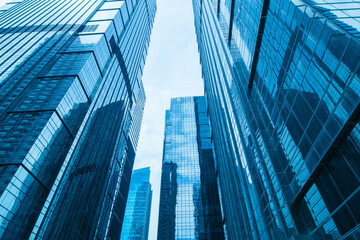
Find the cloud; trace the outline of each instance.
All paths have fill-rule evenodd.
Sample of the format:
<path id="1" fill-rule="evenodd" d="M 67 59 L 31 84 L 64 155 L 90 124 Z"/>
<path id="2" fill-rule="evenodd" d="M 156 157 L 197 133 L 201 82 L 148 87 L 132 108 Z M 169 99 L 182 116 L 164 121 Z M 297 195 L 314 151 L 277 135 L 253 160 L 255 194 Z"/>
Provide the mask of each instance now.
<path id="1" fill-rule="evenodd" d="M 10 1 L 8 0 L 0 0 L 0 7 L 4 5 L 8 2 Z"/>

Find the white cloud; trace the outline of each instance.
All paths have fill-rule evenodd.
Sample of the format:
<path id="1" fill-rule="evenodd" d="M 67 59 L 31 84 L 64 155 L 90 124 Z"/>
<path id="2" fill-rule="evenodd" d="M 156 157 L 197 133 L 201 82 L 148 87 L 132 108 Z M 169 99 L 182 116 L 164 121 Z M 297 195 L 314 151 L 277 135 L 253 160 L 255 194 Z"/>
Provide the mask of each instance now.
<path id="1" fill-rule="evenodd" d="M 151 240 L 157 238 L 157 228 L 159 204 L 161 169 L 165 114 L 165 110 L 169 108 L 170 104 L 170 98 L 184 96 L 196 96 L 203 95 L 203 84 L 201 76 L 201 71 L 195 33 L 193 12 L 191 0 L 182 1 L 178 0 L 157 0 L 157 11 L 151 37 L 151 41 L 146 62 L 143 79 L 146 95 L 146 102 L 143 120 L 137 152 L 134 169 L 151 166 L 151 182 L 153 189 L 153 199 L 150 223 L 149 238 Z"/>
<path id="2" fill-rule="evenodd" d="M 8 0 L 0 0 L 0 7 L 4 5 L 8 2 L 10 1 Z"/>

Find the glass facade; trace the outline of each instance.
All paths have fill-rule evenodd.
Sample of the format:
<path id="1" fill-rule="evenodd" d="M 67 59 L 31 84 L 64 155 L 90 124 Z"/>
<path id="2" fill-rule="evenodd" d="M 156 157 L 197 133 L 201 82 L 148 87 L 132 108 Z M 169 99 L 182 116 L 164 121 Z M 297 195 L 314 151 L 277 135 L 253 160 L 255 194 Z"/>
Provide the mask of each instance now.
<path id="1" fill-rule="evenodd" d="M 207 107 L 205 97 L 182 97 L 171 99 L 171 109 L 166 111 L 165 130 L 161 184 L 158 229 L 158 240 L 162 239 L 166 240 L 173 239 L 224 239 L 224 234 L 222 224 L 221 209 L 218 190 L 217 180 L 215 174 L 215 165 L 210 130 L 209 119 L 207 115 Z"/>
<path id="2" fill-rule="evenodd" d="M 106 1 L 102 0 L 31 0 L 27 1 L 11 1 L 0 9 L 0 239 L 118 239 L 120 234 L 145 99 L 145 95 L 141 79 L 156 8 L 155 0 Z"/>
<path id="3" fill-rule="evenodd" d="M 196 30 L 213 134 L 217 170 L 224 209 L 224 222 L 226 235 L 232 239 L 360 239 L 360 123 L 360 43 L 359 39 L 360 21 L 360 1 L 311 0 L 193 0 Z"/>
<path id="4" fill-rule="evenodd" d="M 130 187 L 128 196 L 127 200 L 125 213 L 120 240 L 148 240 L 149 224 L 151 207 L 152 199 L 152 195 L 151 184 L 149 183 L 150 175 L 150 167 L 134 170 L 131 179 Z"/>

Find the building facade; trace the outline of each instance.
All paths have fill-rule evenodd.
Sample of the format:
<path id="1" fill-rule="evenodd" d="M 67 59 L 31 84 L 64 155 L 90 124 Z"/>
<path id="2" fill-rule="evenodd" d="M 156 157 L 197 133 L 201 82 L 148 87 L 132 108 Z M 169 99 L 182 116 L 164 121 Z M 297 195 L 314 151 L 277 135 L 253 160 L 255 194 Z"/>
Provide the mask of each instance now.
<path id="1" fill-rule="evenodd" d="M 118 239 L 120 235 L 144 105 L 145 95 L 141 79 L 156 8 L 155 0 L 106 1 L 102 0 L 64 0 L 58 1 L 31 0 L 13 2 L 0 9 L 0 210 L 0 239 Z"/>
<path id="2" fill-rule="evenodd" d="M 360 104 L 360 89 L 359 68 L 360 58 L 359 29 L 360 3 L 356 1 L 309 0 L 193 0 L 196 30 L 213 134 L 218 176 L 223 199 L 225 230 L 230 239 L 359 239 L 360 235 Z"/>
<path id="3" fill-rule="evenodd" d="M 127 201 L 124 219 L 122 229 L 121 236 L 120 240 L 147 240 L 148 238 L 150 216 L 152 199 L 152 193 L 150 181 L 150 167 L 145 168 L 134 170 L 131 179 L 130 187 L 128 196 Z"/>
<path id="4" fill-rule="evenodd" d="M 158 240 L 181 239 L 224 239 L 224 234 L 222 224 L 221 209 L 218 190 L 217 180 L 215 176 L 215 170 L 213 150 L 211 139 L 209 120 L 207 113 L 207 107 L 205 97 L 182 97 L 171 99 L 171 109 L 166 111 L 165 130 L 160 197 L 159 217 L 158 226 Z"/>

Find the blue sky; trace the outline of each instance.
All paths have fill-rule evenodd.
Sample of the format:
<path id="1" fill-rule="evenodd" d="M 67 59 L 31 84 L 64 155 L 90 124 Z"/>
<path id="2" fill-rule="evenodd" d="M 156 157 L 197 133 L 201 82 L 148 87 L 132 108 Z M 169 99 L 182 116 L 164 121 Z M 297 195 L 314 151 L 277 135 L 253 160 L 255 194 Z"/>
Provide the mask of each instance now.
<path id="1" fill-rule="evenodd" d="M 184 96 L 196 96 L 203 95 L 203 82 L 201 76 L 201 70 L 195 32 L 192 4 L 191 0 L 180 1 L 178 0 L 157 0 L 157 11 L 151 37 L 151 40 L 143 76 L 143 81 L 146 94 L 146 102 L 134 169 L 151 166 L 151 182 L 153 190 L 153 200 L 152 204 L 149 235 L 149 239 L 156 239 L 157 235 L 157 227 L 159 204 L 161 169 L 162 153 L 164 132 L 165 110 L 169 108 L 170 104 L 170 98 Z"/>

